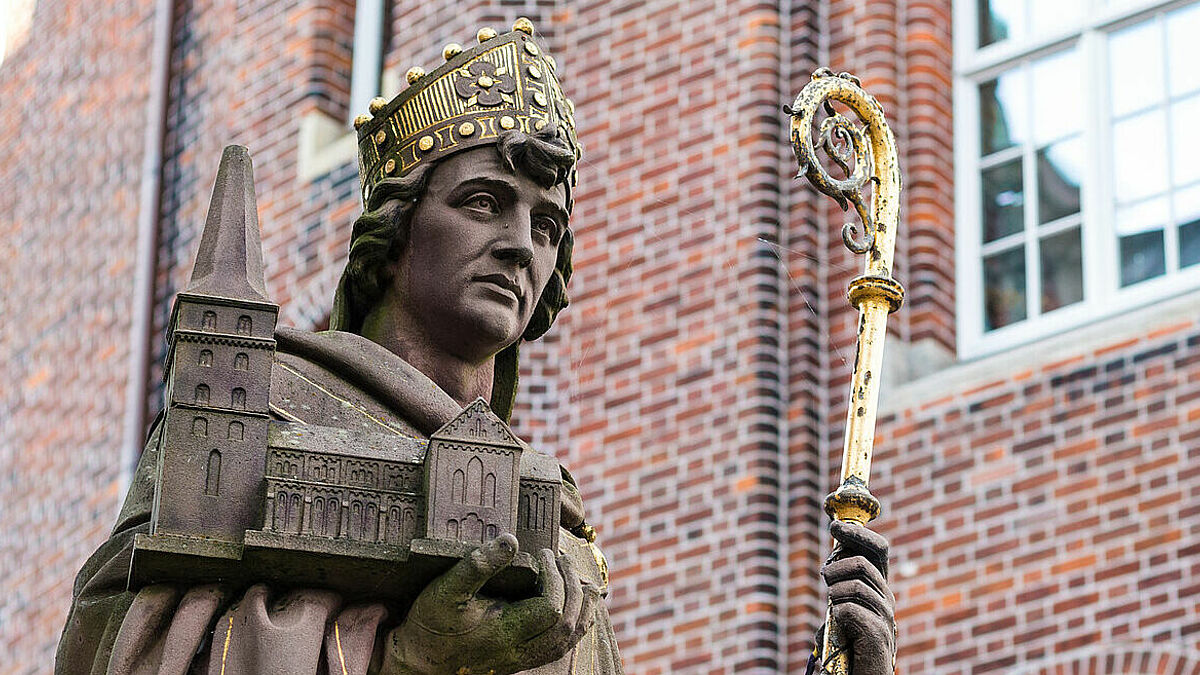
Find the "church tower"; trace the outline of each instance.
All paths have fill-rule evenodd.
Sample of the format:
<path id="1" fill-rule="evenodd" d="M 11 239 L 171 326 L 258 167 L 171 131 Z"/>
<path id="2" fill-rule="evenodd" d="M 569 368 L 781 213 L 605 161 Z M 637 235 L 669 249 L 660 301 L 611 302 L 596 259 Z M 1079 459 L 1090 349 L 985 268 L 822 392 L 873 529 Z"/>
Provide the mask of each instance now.
<path id="1" fill-rule="evenodd" d="M 191 281 L 177 297 L 168 330 L 169 347 L 166 362 L 166 414 L 159 447 L 151 536 L 174 535 L 241 545 L 244 532 L 258 523 L 267 443 L 269 387 L 275 350 L 274 331 L 279 307 L 267 299 L 251 161 L 246 147 L 230 146 L 224 150 Z"/>

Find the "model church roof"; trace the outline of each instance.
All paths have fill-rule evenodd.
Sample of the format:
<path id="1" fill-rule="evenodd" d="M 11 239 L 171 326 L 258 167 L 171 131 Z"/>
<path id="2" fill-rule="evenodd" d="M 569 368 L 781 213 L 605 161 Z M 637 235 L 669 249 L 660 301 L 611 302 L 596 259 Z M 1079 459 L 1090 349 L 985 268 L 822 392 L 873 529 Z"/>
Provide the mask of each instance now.
<path id="1" fill-rule="evenodd" d="M 483 443 L 521 448 L 522 444 L 502 421 L 490 409 L 482 398 L 477 398 L 458 415 L 430 437 L 436 440 L 458 440 L 473 443 Z"/>

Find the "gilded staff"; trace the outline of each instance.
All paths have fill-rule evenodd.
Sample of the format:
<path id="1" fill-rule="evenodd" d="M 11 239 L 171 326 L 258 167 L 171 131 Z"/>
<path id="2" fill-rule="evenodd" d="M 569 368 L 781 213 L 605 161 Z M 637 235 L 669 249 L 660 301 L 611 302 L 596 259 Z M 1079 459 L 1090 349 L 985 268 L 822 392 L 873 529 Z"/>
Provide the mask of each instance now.
<path id="1" fill-rule="evenodd" d="M 843 242 L 851 251 L 865 255 L 864 273 L 849 282 L 848 301 L 860 311 L 857 345 L 848 406 L 840 486 L 825 499 L 824 508 L 831 518 L 865 524 L 879 515 L 880 505 L 868 488 L 887 315 L 901 306 L 904 289 L 891 275 L 899 214 L 900 174 L 894 138 L 878 100 L 861 88 L 859 80 L 848 73 L 835 74 L 826 67 L 813 72 L 812 81 L 802 89 L 788 111 L 791 115 L 791 140 L 802 174 L 821 192 L 833 198 L 845 210 L 853 206 L 862 223 L 861 241 L 857 225 L 848 222 L 842 229 Z M 836 629 L 828 612 L 822 654 L 823 672 L 835 675 L 850 675 L 849 656 L 832 648 Z M 818 107 L 828 113 L 818 129 L 822 148 L 847 176 L 838 180 L 828 173 L 816 156 L 812 132 Z M 861 128 L 833 108 L 831 101 L 837 101 L 852 110 L 862 124 Z M 863 189 L 871 187 L 870 205 L 864 204 Z"/>

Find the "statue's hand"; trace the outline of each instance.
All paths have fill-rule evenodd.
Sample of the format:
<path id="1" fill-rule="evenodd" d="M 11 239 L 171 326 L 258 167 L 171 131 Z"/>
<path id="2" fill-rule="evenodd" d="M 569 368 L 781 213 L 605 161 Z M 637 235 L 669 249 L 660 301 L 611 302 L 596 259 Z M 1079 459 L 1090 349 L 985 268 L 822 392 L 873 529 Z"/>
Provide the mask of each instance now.
<path id="1" fill-rule="evenodd" d="M 894 671 L 895 640 L 894 597 L 887 583 L 888 563 L 888 542 L 884 537 L 863 526 L 848 522 L 834 521 L 831 525 L 831 533 L 838 543 L 834 553 L 822 568 L 821 572 L 827 584 L 832 617 L 837 630 L 833 637 L 836 646 L 850 652 L 852 675 L 891 675 Z"/>
<path id="2" fill-rule="evenodd" d="M 503 675 L 523 671 L 560 659 L 572 649 L 593 623 L 599 592 L 593 585 L 582 581 L 566 555 L 556 559 L 549 549 L 540 550 L 536 557 L 540 567 L 541 595 L 517 601 L 508 601 L 478 594 L 487 581 L 511 563 L 517 551 L 517 540 L 506 533 L 475 550 L 424 589 L 414 603 L 405 621 L 388 635 L 388 658 L 383 672 L 398 675 Z"/>

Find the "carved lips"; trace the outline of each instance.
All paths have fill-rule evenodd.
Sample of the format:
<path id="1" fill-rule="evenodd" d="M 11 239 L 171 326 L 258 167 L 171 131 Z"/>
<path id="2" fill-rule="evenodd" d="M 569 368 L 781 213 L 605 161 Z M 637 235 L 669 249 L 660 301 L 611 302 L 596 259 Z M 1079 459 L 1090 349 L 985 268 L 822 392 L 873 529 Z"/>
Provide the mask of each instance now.
<path id="1" fill-rule="evenodd" d="M 473 281 L 481 282 L 492 285 L 511 293 L 518 302 L 523 300 L 523 292 L 519 284 L 515 281 L 503 274 L 497 273 L 473 277 Z"/>

